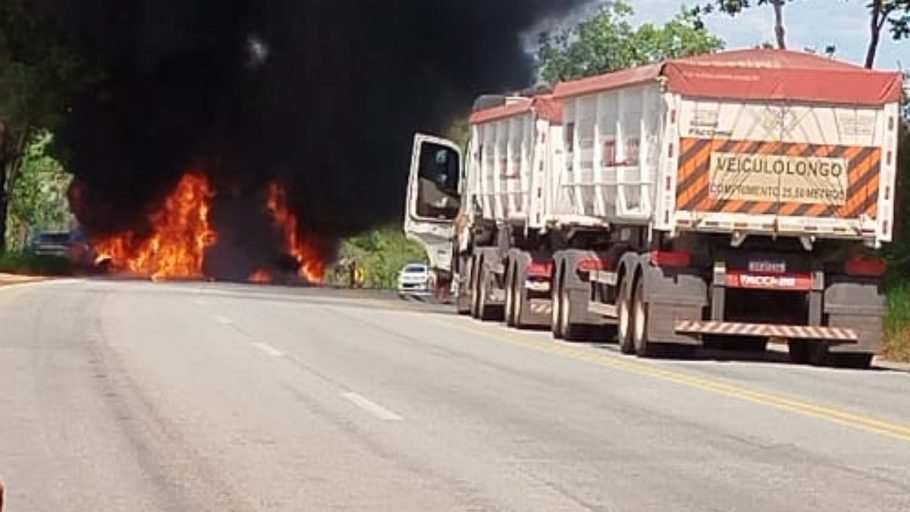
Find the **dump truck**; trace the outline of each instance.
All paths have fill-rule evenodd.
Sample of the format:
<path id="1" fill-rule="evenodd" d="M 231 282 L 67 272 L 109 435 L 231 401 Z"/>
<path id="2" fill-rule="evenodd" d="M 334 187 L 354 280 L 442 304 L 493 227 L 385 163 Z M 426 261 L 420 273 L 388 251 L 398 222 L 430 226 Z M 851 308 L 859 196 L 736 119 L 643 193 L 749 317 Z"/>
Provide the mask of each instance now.
<path id="1" fill-rule="evenodd" d="M 431 263 L 451 284 L 459 312 L 517 327 L 549 326 L 556 338 L 614 337 L 622 352 L 646 357 L 667 352 L 684 353 L 700 346 L 725 346 L 762 351 L 769 342 L 787 343 L 794 362 L 867 368 L 880 345 L 885 299 L 881 285 L 887 267 L 878 250 L 892 239 L 902 74 L 874 71 L 812 54 L 774 49 L 749 49 L 674 60 L 558 84 L 548 95 L 485 98 L 471 116 L 470 139 L 464 151 L 451 141 L 423 135 L 415 136 L 405 225 L 410 236 L 432 247 Z"/>

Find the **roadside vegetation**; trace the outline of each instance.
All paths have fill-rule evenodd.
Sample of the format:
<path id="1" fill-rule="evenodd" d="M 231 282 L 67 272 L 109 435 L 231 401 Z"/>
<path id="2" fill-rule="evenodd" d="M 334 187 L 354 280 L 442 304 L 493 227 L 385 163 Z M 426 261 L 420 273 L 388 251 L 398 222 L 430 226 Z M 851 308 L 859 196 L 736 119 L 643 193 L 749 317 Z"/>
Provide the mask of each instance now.
<path id="1" fill-rule="evenodd" d="M 339 260 L 328 272 L 327 279 L 330 284 L 345 286 L 349 285 L 349 274 L 347 265 L 353 262 L 364 270 L 364 287 L 390 289 L 396 287 L 398 274 L 405 264 L 416 262 L 427 262 L 427 257 L 421 246 L 406 238 L 400 225 L 389 225 L 343 240 L 339 252 Z"/>
<path id="2" fill-rule="evenodd" d="M 888 290 L 888 313 L 885 324 L 886 333 L 884 347 L 884 355 L 890 359 L 900 361 L 910 362 L 910 283 L 904 278 Z"/>
<path id="3" fill-rule="evenodd" d="M 54 136 L 46 130 L 34 130 L 30 135 L 12 173 L 7 174 L 7 185 L 9 189 L 9 199 L 5 247 L 0 253 L 0 272 L 35 275 L 53 276 L 70 275 L 74 270 L 72 263 L 66 258 L 32 254 L 29 246 L 36 233 L 43 231 L 67 231 L 75 224 L 66 197 L 66 193 L 72 178 L 48 152 Z"/>
<path id="4" fill-rule="evenodd" d="M 53 137 L 49 132 L 41 130 L 34 133 L 26 147 L 22 163 L 12 182 L 6 236 L 6 247 L 13 251 L 22 251 L 27 249 L 31 237 L 38 231 L 66 231 L 75 224 L 67 199 L 67 193 L 72 177 L 66 173 L 60 163 L 49 155 L 49 148 L 53 141 Z"/>
<path id="5" fill-rule="evenodd" d="M 74 274 L 74 266 L 68 258 L 53 256 L 38 255 L 25 251 L 14 251 L 0 254 L 0 273 L 10 273 L 41 276 L 67 276 Z"/>
<path id="6" fill-rule="evenodd" d="M 73 266 L 67 258 L 31 254 L 30 243 L 36 234 L 43 231 L 66 231 L 75 225 L 66 196 L 71 177 L 48 152 L 54 136 L 46 130 L 37 130 L 32 132 L 14 169 L 6 178 L 9 191 L 5 247 L 0 253 L 0 272 L 37 275 L 68 275 L 73 273 Z"/>
<path id="7" fill-rule="evenodd" d="M 888 288 L 888 313 L 885 325 L 885 355 L 892 359 L 910 362 L 910 202 L 907 188 L 910 184 L 910 124 L 905 124 L 902 136 L 898 160 L 898 186 L 895 241 L 887 250 L 889 265 L 889 275 L 886 281 Z"/>

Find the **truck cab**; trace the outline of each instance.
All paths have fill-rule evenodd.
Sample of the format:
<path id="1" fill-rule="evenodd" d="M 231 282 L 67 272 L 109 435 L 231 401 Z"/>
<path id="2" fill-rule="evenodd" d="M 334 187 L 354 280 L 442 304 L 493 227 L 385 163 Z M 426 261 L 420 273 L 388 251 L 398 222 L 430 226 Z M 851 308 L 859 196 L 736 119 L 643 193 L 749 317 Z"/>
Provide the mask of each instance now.
<path id="1" fill-rule="evenodd" d="M 454 225 L 462 206 L 462 152 L 458 145 L 449 140 L 427 134 L 416 134 L 414 139 L 407 194 L 404 229 L 408 237 L 421 245 L 426 251 L 438 287 L 451 282 L 452 262 L 452 241 L 454 237 Z"/>

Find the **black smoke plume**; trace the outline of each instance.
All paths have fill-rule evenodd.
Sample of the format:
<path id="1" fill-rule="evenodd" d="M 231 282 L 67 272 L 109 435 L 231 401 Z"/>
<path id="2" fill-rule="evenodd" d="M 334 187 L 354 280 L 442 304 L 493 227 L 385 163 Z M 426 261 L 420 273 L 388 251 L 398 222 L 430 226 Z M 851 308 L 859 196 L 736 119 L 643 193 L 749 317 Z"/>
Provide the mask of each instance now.
<path id="1" fill-rule="evenodd" d="M 91 235 L 143 229 L 146 212 L 159 202 L 187 169 L 203 169 L 218 190 L 212 218 L 223 241 L 223 261 L 213 273 L 238 277 L 268 255 L 258 248 L 271 245 L 261 210 L 266 182 L 283 181 L 303 229 L 330 239 L 398 218 L 403 208 L 410 139 L 415 129 L 441 133 L 456 116 L 465 112 L 476 94 L 524 87 L 533 82 L 531 66 L 521 36 L 542 20 L 557 18 L 585 2 L 579 0 L 72 0 L 33 0 L 51 14 L 69 42 L 99 73 L 97 82 L 74 101 L 58 141 L 75 176 L 74 207 L 82 225 Z"/>

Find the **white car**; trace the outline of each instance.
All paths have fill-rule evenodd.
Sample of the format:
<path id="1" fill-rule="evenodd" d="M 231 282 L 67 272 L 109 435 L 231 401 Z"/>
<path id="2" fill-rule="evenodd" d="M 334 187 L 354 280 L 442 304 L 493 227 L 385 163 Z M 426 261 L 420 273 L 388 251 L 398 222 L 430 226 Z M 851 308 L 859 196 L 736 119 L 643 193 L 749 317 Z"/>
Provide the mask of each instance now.
<path id="1" fill-rule="evenodd" d="M 410 263 L 403 268 L 399 274 L 398 281 L 398 289 L 399 295 L 429 295 L 432 291 L 432 277 L 429 267 L 423 263 Z"/>

